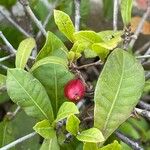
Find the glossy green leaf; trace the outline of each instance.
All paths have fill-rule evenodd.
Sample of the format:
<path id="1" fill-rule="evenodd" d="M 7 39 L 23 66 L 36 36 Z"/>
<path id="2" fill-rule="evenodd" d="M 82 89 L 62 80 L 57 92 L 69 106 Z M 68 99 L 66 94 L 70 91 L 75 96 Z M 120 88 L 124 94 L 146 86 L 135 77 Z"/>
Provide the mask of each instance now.
<path id="1" fill-rule="evenodd" d="M 67 55 L 68 51 L 64 44 L 63 43 L 56 35 L 49 31 L 47 32 L 47 36 L 45 44 L 41 50 L 40 51 L 36 59 L 36 61 L 37 61 L 43 58 L 50 56 L 57 56 L 62 58 L 67 59 Z"/>
<path id="2" fill-rule="evenodd" d="M 100 150 L 122 150 L 122 148 L 120 144 L 119 145 L 118 141 L 115 140 L 112 144 L 109 144 L 99 149 Z"/>
<path id="3" fill-rule="evenodd" d="M 71 115 L 75 114 L 79 114 L 79 111 L 76 105 L 72 102 L 64 102 L 61 106 L 58 112 L 57 117 L 55 121 L 56 122 L 57 122 L 66 118 L 70 116 Z"/>
<path id="4" fill-rule="evenodd" d="M 98 148 L 97 143 L 84 143 L 83 150 L 98 150 Z"/>
<path id="5" fill-rule="evenodd" d="M 52 122 L 54 118 L 53 116 L 53 112 L 50 101 L 46 92 L 44 88 L 40 82 L 29 73 L 21 69 L 9 69 L 7 75 L 7 82 L 6 80 L 7 90 L 9 95 L 13 102 L 22 107 L 29 116 L 32 116 L 37 118 L 41 120 L 46 119 L 47 119 L 51 122 Z"/>
<path id="6" fill-rule="evenodd" d="M 67 118 L 66 125 L 66 130 L 71 133 L 71 134 L 76 136 L 77 135 L 79 131 L 79 127 L 80 121 L 75 115 L 71 115 Z"/>
<path id="7" fill-rule="evenodd" d="M 24 69 L 25 66 L 31 53 L 31 52 L 36 45 L 35 40 L 32 38 L 28 38 L 24 40 L 23 40 L 19 45 L 16 55 L 16 60 L 15 65 L 16 63 L 16 68 L 20 68 Z"/>
<path id="8" fill-rule="evenodd" d="M 94 126 L 102 131 L 103 134 L 106 139 L 129 117 L 133 109 L 138 102 L 143 90 L 145 80 L 144 77 L 144 71 L 142 67 L 132 55 L 125 51 L 121 49 L 115 49 L 109 56 L 101 74 L 97 82 L 94 98 L 95 103 L 94 114 Z"/>
<path id="9" fill-rule="evenodd" d="M 79 141 L 86 142 L 96 143 L 103 142 L 105 140 L 100 130 L 96 128 L 90 128 L 90 129 L 82 131 L 81 133 L 76 136 Z"/>
<path id="10" fill-rule="evenodd" d="M 58 145 L 56 134 L 55 137 L 54 137 L 50 139 L 45 139 L 40 149 L 41 150 L 60 150 L 59 143 Z"/>
<path id="11" fill-rule="evenodd" d="M 121 0 L 121 12 L 122 18 L 124 25 L 129 25 L 129 24 L 131 20 L 132 6 L 133 0 Z"/>
<path id="12" fill-rule="evenodd" d="M 63 12 L 58 10 L 54 10 L 54 16 L 55 22 L 57 25 L 60 31 L 72 42 L 74 41 L 73 33 L 75 32 L 75 29 L 73 24 L 69 16 L 68 14 L 67 16 L 67 14 Z"/>
<path id="13" fill-rule="evenodd" d="M 36 132 L 42 136 L 43 138 L 48 139 L 55 137 L 55 133 L 56 135 L 54 128 L 50 126 L 52 125 L 50 123 L 48 120 L 44 120 L 42 121 L 37 123 L 33 128 Z"/>
<path id="14" fill-rule="evenodd" d="M 102 42 L 102 40 L 98 34 L 96 32 L 92 31 L 88 30 L 90 31 L 87 30 L 86 32 L 86 30 L 84 31 L 75 32 L 74 35 L 75 41 L 83 42 L 90 43 L 90 44 Z"/>
<path id="15" fill-rule="evenodd" d="M 68 62 L 58 57 L 53 56 L 49 56 L 49 57 L 44 58 L 35 63 L 31 70 L 33 74 L 42 84 L 45 88 L 50 98 L 54 113 L 55 116 L 55 118 L 59 108 L 61 105 L 66 99 L 64 96 L 64 90 L 63 90 L 66 83 L 74 77 L 70 72 L 68 68 Z"/>

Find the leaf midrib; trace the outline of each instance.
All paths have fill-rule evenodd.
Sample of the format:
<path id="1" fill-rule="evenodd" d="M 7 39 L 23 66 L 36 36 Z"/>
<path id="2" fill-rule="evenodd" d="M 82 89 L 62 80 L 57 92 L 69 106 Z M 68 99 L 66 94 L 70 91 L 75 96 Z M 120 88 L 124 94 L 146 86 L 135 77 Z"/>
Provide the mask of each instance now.
<path id="1" fill-rule="evenodd" d="M 40 107 L 34 100 L 32 97 L 33 96 L 30 96 L 26 90 L 24 88 L 15 77 L 14 75 L 13 77 L 13 75 L 10 71 L 10 73 L 12 76 L 19 85 L 23 90 L 29 97 L 32 101 L 42 113 L 46 118 L 46 119 L 50 120 L 49 119 L 45 113 Z"/>
<path id="2" fill-rule="evenodd" d="M 24 48 L 25 50 L 24 49 L 22 56 L 21 54 L 22 57 L 21 58 L 19 67 L 22 68 L 22 63 L 24 59 L 22 58 L 25 58 L 25 61 L 29 58 L 23 56 L 27 56 L 25 54 L 27 47 L 29 50 L 28 45 L 32 43 L 31 42 L 27 43 L 29 44 L 26 44 Z M 31 55 L 29 53 L 28 57 Z M 30 51 L 32 50 L 31 48 Z M 23 43 L 22 44 L 23 46 Z M 28 52 L 29 52 L 29 51 L 28 50 Z M 27 54 L 28 54 L 28 53 L 27 52 Z M 26 58 L 27 58 L 27 59 L 26 60 Z"/>
<path id="3" fill-rule="evenodd" d="M 123 79 L 124 71 L 124 53 L 123 55 L 123 62 L 122 69 L 121 76 L 118 87 L 114 100 L 112 104 L 109 112 L 107 116 L 106 121 L 103 128 L 103 132 L 105 132 L 106 129 L 109 121 L 110 119 L 111 114 L 113 110 L 115 104 L 119 94 L 122 83 Z"/>

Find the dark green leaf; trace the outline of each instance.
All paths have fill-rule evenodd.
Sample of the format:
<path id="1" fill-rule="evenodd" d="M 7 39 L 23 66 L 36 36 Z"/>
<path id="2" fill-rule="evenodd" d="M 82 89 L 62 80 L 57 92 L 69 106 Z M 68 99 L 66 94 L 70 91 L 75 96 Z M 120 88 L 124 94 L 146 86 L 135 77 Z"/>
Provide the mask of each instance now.
<path id="1" fill-rule="evenodd" d="M 143 90 L 145 80 L 144 77 L 144 71 L 142 67 L 132 55 L 125 51 L 121 49 L 115 49 L 109 56 L 101 74 L 97 82 L 94 98 L 95 103 L 94 116 L 94 126 L 102 131 L 103 134 L 106 139 L 117 129 L 119 125 L 121 125 L 130 115 L 134 107 L 138 102 Z"/>
<path id="2" fill-rule="evenodd" d="M 49 119 L 50 122 L 52 122 L 54 118 L 53 113 L 53 112 L 50 101 L 46 92 L 44 88 L 40 82 L 29 73 L 21 69 L 9 69 L 8 71 L 6 84 L 7 86 L 7 90 L 10 97 L 15 103 L 23 108 L 28 115 L 35 117 L 41 120 L 44 119 Z"/>
<path id="3" fill-rule="evenodd" d="M 45 88 L 50 98 L 54 113 L 55 117 L 57 113 L 59 108 L 61 105 L 66 99 L 64 96 L 64 90 L 63 90 L 66 83 L 73 78 L 73 75 L 69 72 L 68 67 L 68 62 L 65 61 L 65 60 L 58 57 L 51 56 L 40 60 L 34 64 L 34 65 L 31 69 L 31 70 L 33 74 L 42 84 Z"/>

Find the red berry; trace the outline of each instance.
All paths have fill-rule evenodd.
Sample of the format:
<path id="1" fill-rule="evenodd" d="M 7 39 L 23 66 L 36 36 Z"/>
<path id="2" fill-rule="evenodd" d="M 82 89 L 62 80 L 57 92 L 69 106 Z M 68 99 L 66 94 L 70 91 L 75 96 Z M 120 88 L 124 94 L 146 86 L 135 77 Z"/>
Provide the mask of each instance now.
<path id="1" fill-rule="evenodd" d="M 76 102 L 82 99 L 85 93 L 85 86 L 83 82 L 79 79 L 73 79 L 75 80 L 71 80 L 65 85 L 64 92 L 65 97 L 71 101 Z"/>

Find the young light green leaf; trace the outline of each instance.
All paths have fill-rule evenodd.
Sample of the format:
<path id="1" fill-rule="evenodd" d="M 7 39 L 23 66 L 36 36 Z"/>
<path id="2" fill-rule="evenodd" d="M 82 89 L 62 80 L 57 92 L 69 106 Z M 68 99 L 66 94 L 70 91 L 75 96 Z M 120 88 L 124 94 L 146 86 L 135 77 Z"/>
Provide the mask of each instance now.
<path id="1" fill-rule="evenodd" d="M 54 10 L 54 16 L 55 22 L 61 32 L 72 42 L 74 41 L 73 33 L 75 32 L 75 29 L 73 24 L 69 16 L 68 14 L 67 16 L 67 14 L 63 12 L 58 10 Z"/>
<path id="2" fill-rule="evenodd" d="M 16 64 L 16 68 L 20 68 L 24 69 L 25 66 L 31 53 L 31 52 L 36 45 L 35 40 L 32 38 L 28 38 L 24 40 L 23 40 L 19 45 L 16 55 L 16 59 L 15 64 Z"/>
<path id="3" fill-rule="evenodd" d="M 55 137 L 56 132 L 55 131 L 53 127 L 51 127 L 51 125 L 49 121 L 48 120 L 44 120 L 42 121 L 37 123 L 33 128 L 36 132 L 40 134 L 43 138 L 48 139 Z"/>
<path id="4" fill-rule="evenodd" d="M 98 148 L 97 143 L 86 143 L 88 142 L 84 143 L 83 150 L 98 150 Z"/>
<path id="5" fill-rule="evenodd" d="M 5 76 L 1 74 L 0 75 L 0 87 L 4 85 L 5 85 L 6 81 L 6 76 Z"/>
<path id="6" fill-rule="evenodd" d="M 93 31 L 89 31 L 91 30 L 87 31 L 86 30 L 84 31 L 75 32 L 74 35 L 75 41 L 83 42 L 90 43 L 90 44 L 102 42 L 102 40 L 99 35 L 95 32 Z"/>
<path id="7" fill-rule="evenodd" d="M 120 144 L 119 145 L 118 141 L 115 140 L 112 144 L 109 144 L 99 149 L 100 150 L 122 150 L 122 148 Z"/>
<path id="8" fill-rule="evenodd" d="M 129 24 L 131 20 L 132 6 L 133 0 L 121 0 L 121 13 L 123 22 L 125 26 L 129 25 Z"/>
<path id="9" fill-rule="evenodd" d="M 79 114 L 79 111 L 76 105 L 72 102 L 64 102 L 61 106 L 58 112 L 57 117 L 55 121 L 56 122 L 57 122 L 64 119 L 65 118 L 69 117 L 71 115 L 75 114 Z"/>
<path id="10" fill-rule="evenodd" d="M 40 51 L 36 59 L 36 61 L 37 61 L 43 58 L 50 56 L 57 56 L 62 58 L 67 59 L 67 55 L 68 51 L 64 44 L 63 43 L 56 35 L 49 31 L 48 30 L 45 44 L 43 47 Z"/>
<path id="11" fill-rule="evenodd" d="M 76 136 L 79 130 L 79 127 L 80 121 L 75 115 L 71 115 L 67 118 L 66 125 L 66 130 L 71 133 L 71 134 Z"/>
<path id="12" fill-rule="evenodd" d="M 45 88 L 50 98 L 54 113 L 54 114 L 56 118 L 57 113 L 59 108 L 66 99 L 64 96 L 64 92 L 63 90 L 66 83 L 74 77 L 74 75 L 69 71 L 68 66 L 68 62 L 61 58 L 53 56 L 49 56 L 49 57 L 44 58 L 35 63 L 31 69 L 31 70 L 33 74 L 42 84 Z"/>
<path id="13" fill-rule="evenodd" d="M 32 116 L 37 118 L 41 120 L 46 119 L 48 119 L 51 123 L 54 119 L 53 112 L 51 104 L 48 96 L 44 88 L 40 82 L 29 73 L 21 69 L 15 68 L 17 69 L 9 69 L 7 75 L 7 82 L 6 80 L 7 90 L 9 95 L 13 102 L 22 107 L 29 116 Z"/>
<path id="14" fill-rule="evenodd" d="M 117 35 L 117 37 L 120 36 L 120 38 L 123 34 L 123 31 L 117 31 L 109 30 L 105 30 L 107 31 L 102 31 L 97 33 L 104 42 L 106 42 L 116 37 Z"/>
<path id="15" fill-rule="evenodd" d="M 144 77 L 144 72 L 142 66 L 137 61 L 134 56 L 133 56 L 127 52 L 121 49 L 115 49 L 109 56 L 101 74 L 97 82 L 94 98 L 95 103 L 94 114 L 94 126 L 102 131 L 103 134 L 106 140 L 128 117 L 129 117 L 133 109 L 138 102 L 143 90 L 145 80 Z"/>
<path id="16" fill-rule="evenodd" d="M 41 150 L 60 150 L 60 149 L 57 139 L 56 134 L 55 137 L 54 137 L 50 139 L 45 139 L 40 149 Z"/>
<path id="17" fill-rule="evenodd" d="M 79 141 L 86 142 L 96 143 L 103 142 L 105 140 L 100 130 L 96 128 L 90 128 L 90 129 L 83 131 L 79 134 L 76 136 Z"/>
<path id="18" fill-rule="evenodd" d="M 102 47 L 100 43 L 96 43 L 92 45 L 92 50 L 102 59 L 100 60 L 104 60 L 106 58 L 110 51 L 107 49 L 103 47 Z"/>

